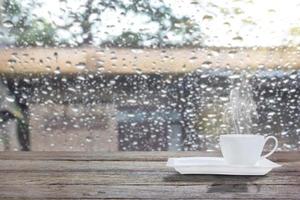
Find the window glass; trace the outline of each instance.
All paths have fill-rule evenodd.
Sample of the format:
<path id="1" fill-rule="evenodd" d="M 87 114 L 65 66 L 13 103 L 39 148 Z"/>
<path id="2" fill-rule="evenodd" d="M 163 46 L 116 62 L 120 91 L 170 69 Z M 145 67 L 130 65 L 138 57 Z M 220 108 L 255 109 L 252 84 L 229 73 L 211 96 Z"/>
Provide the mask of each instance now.
<path id="1" fill-rule="evenodd" d="M 286 1 L 280 0 L 272 2 L 253 0 L 229 0 L 223 1 L 201 0 L 176 1 L 170 0 L 14 0 L 0 0 L 1 8 L 0 41 L 0 71 L 1 75 L 0 92 L 0 150 L 65 151 L 176 151 L 193 150 L 214 151 L 218 150 L 218 135 L 231 133 L 273 135 L 279 138 L 279 150 L 299 150 L 300 146 L 299 86 L 300 44 L 300 4 L 297 0 Z"/>

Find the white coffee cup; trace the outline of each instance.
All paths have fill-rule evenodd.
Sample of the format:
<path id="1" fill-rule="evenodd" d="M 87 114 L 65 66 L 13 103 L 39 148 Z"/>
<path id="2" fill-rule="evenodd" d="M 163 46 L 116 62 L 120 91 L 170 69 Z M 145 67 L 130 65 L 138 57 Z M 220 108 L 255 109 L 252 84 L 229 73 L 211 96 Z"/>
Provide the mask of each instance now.
<path id="1" fill-rule="evenodd" d="M 275 152 L 278 146 L 278 141 L 275 136 L 271 136 L 265 137 L 260 135 L 240 134 L 230 134 L 226 135 L 220 135 L 220 145 L 221 149 L 224 159 L 228 164 L 241 165 L 255 165 L 258 160 L 262 157 L 266 158 Z M 273 148 L 268 154 L 261 156 L 265 143 L 270 139 L 272 139 L 276 142 Z"/>

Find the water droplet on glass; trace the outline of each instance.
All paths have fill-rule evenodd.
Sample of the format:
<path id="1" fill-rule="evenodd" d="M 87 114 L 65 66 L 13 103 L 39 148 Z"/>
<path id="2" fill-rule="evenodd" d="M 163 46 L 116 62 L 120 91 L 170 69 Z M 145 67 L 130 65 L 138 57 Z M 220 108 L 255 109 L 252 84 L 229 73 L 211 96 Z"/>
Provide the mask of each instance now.
<path id="1" fill-rule="evenodd" d="M 13 97 L 9 96 L 8 97 L 7 95 L 6 100 L 10 102 L 14 102 L 15 100 Z"/>
<path id="2" fill-rule="evenodd" d="M 13 22 L 9 20 L 5 20 L 3 23 L 3 26 L 7 28 L 11 28 L 15 25 L 14 24 Z"/>
<path id="3" fill-rule="evenodd" d="M 206 68 L 210 68 L 212 64 L 212 62 L 210 61 L 204 61 L 201 66 L 201 67 Z"/>
<path id="4" fill-rule="evenodd" d="M 85 69 L 86 67 L 86 63 L 81 62 L 75 65 L 76 67 L 77 68 L 81 70 Z"/>
<path id="5" fill-rule="evenodd" d="M 204 21 L 211 21 L 213 18 L 213 16 L 209 15 L 204 15 L 202 19 Z"/>
<path id="6" fill-rule="evenodd" d="M 88 142 L 88 143 L 92 142 L 92 138 L 89 136 L 86 137 L 86 142 Z"/>

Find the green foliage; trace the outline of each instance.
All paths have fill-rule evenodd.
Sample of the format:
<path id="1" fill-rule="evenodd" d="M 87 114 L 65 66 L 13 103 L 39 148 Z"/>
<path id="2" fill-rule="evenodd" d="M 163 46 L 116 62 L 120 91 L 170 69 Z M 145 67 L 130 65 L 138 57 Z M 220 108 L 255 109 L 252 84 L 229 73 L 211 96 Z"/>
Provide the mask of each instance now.
<path id="1" fill-rule="evenodd" d="M 136 33 L 130 32 L 123 32 L 120 36 L 115 38 L 113 41 L 109 42 L 106 43 L 106 44 L 114 46 L 118 46 L 122 47 L 127 46 L 135 47 L 140 46 L 139 43 L 142 39 L 140 35 Z"/>
<path id="2" fill-rule="evenodd" d="M 5 0 L 3 3 L 4 13 L 9 16 L 10 16 L 10 17 L 19 15 L 21 13 L 21 9 L 19 4 L 15 1 L 17 0 Z"/>
<path id="3" fill-rule="evenodd" d="M 31 25 L 24 27 L 17 28 L 13 31 L 17 37 L 17 39 L 16 44 L 20 46 L 38 46 L 53 45 L 55 41 L 54 40 L 55 29 L 48 23 L 44 21 L 40 21 L 34 20 Z M 24 31 L 19 31 L 22 30 Z"/>
<path id="4" fill-rule="evenodd" d="M 4 0 L 4 14 L 6 18 L 12 21 L 13 26 L 10 30 L 11 35 L 15 37 L 16 45 L 21 46 L 49 46 L 57 44 L 73 45 L 75 40 L 76 45 L 93 44 L 96 36 L 91 31 L 94 21 L 90 21 L 89 18 L 92 15 L 97 15 L 100 19 L 102 13 L 107 9 L 117 9 L 123 11 L 124 16 L 130 13 L 141 14 L 146 16 L 150 19 L 147 23 L 154 23 L 158 24 L 158 31 L 155 33 L 142 30 L 139 31 L 125 30 L 119 35 L 112 35 L 105 41 L 101 41 L 101 45 L 106 45 L 126 47 L 143 47 L 146 41 L 152 47 L 161 46 L 196 45 L 199 44 L 201 39 L 198 25 L 189 18 L 184 16 L 178 17 L 173 13 L 171 8 L 162 1 L 158 1 L 158 5 L 153 5 L 153 2 L 148 0 L 134 0 L 127 2 L 120 0 L 87 0 L 82 6 L 85 12 L 80 12 L 76 10 L 69 12 L 67 17 L 75 21 L 74 22 L 79 23 L 82 30 L 79 34 L 71 31 L 72 24 L 62 26 L 58 26 L 49 19 L 42 18 L 31 14 L 30 8 L 23 7 L 20 0 Z M 59 36 L 56 32 L 57 28 L 67 30 L 74 39 L 72 44 L 71 39 L 58 40 Z M 176 36 L 180 35 L 181 41 L 175 41 L 167 36 L 171 34 Z M 43 5 L 33 1 L 29 5 L 33 8 Z M 73 2 L 66 0 L 67 5 Z M 82 36 L 82 40 L 75 39 Z"/>
<path id="5" fill-rule="evenodd" d="M 141 13 L 145 14 L 151 18 L 151 22 L 157 22 L 159 25 L 159 30 L 156 35 L 152 35 L 140 33 L 126 32 L 123 33 L 112 41 L 107 43 L 110 43 L 116 45 L 131 47 L 143 46 L 142 41 L 146 39 L 157 41 L 155 45 L 160 47 L 169 46 L 177 46 L 172 43 L 167 36 L 167 32 L 172 32 L 176 34 L 186 34 L 188 37 L 183 41 L 184 45 L 195 45 L 200 43 L 200 36 L 198 36 L 197 41 L 191 35 L 195 32 L 201 32 L 197 24 L 193 22 L 190 18 L 186 17 L 177 17 L 172 11 L 172 9 L 163 3 L 157 8 L 152 6 L 149 0 L 133 0 L 129 4 L 122 1 L 114 1 L 117 7 L 119 7 L 125 10 L 125 13 L 130 12 Z M 190 39 L 187 38 L 190 37 Z"/>
<path id="6" fill-rule="evenodd" d="M 22 10 L 20 3 L 15 0 L 5 0 L 3 4 L 4 11 L 4 15 L 7 21 L 8 21 L 14 25 L 10 29 L 10 34 L 16 38 L 16 45 L 21 46 L 27 46 L 54 45 L 54 40 L 55 30 L 53 26 L 44 19 L 35 18 L 31 19 L 33 17 L 28 15 L 26 10 Z"/>

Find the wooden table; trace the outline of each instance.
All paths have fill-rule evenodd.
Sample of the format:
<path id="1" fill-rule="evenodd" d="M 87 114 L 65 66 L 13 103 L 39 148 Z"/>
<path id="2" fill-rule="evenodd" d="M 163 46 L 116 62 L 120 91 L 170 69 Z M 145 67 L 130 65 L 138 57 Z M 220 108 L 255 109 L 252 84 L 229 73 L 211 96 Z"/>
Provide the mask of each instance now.
<path id="1" fill-rule="evenodd" d="M 276 153 L 271 159 L 282 164 L 283 167 L 275 169 L 266 176 L 229 176 L 197 175 L 180 175 L 173 170 L 165 166 L 168 157 L 181 156 L 215 156 L 217 153 L 183 152 L 127 152 L 105 153 L 37 152 L 1 152 L 0 157 L 0 199 L 20 198 L 53 199 L 59 198 L 72 199 L 92 199 L 101 198 L 124 199 L 134 198 L 141 199 L 145 198 L 156 199 L 178 198 L 201 199 L 215 199 L 226 198 L 230 199 L 234 198 L 241 199 L 300 199 L 300 152 L 286 152 Z"/>

